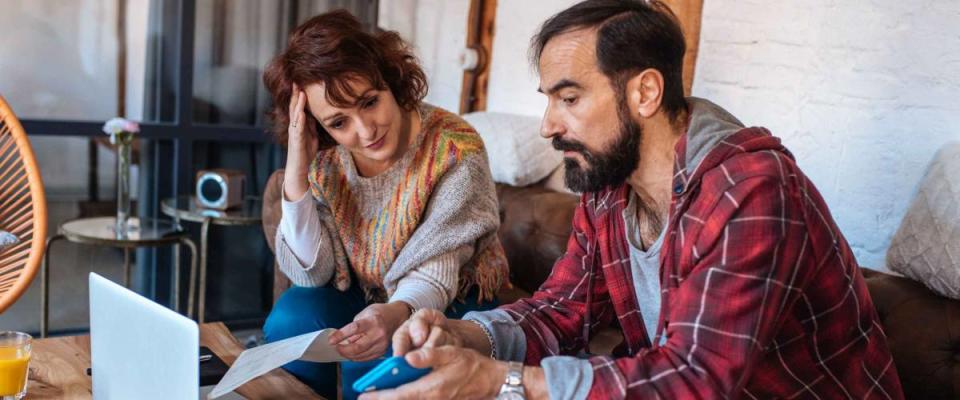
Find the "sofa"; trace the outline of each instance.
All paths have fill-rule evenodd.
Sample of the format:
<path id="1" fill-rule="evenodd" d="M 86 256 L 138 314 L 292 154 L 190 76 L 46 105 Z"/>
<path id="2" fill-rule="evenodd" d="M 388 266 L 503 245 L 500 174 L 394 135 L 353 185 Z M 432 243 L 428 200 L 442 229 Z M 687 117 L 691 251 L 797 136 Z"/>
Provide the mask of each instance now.
<path id="1" fill-rule="evenodd" d="M 863 268 L 863 273 L 889 342 L 906 397 L 910 399 L 960 399 L 960 301 L 939 296 L 919 283 L 905 278 Z M 563 254 L 570 231 L 573 212 L 579 199 L 574 195 L 555 191 L 541 185 L 519 187 L 497 184 L 501 223 L 499 232 L 511 269 L 511 287 L 503 289 L 498 296 L 501 303 L 511 302 L 536 290 L 547 277 L 555 260 Z M 283 171 L 279 170 L 270 177 L 263 198 L 263 226 L 267 241 L 272 249 L 280 214 L 280 200 Z M 600 333 L 591 341 L 591 350 L 600 353 L 610 351 L 622 338 L 617 330 L 610 329 Z M 274 298 L 290 285 L 289 280 L 275 267 Z"/>

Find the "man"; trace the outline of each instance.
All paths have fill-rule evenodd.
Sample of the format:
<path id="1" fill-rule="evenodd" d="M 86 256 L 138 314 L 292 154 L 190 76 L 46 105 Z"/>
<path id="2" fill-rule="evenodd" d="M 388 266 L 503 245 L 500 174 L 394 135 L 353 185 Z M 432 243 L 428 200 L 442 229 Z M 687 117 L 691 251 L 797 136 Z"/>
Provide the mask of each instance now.
<path id="1" fill-rule="evenodd" d="M 422 379 L 394 390 L 370 393 L 369 398 L 525 398 L 531 399 L 690 398 L 903 398 L 901 388 L 884 335 L 854 256 L 820 195 L 779 141 L 763 128 L 744 128 L 738 120 L 707 100 L 683 97 L 681 72 L 685 43 L 674 15 L 660 2 L 600 0 L 582 2 L 550 18 L 533 40 L 533 57 L 540 74 L 540 89 L 549 99 L 541 131 L 565 156 L 567 186 L 582 193 L 566 254 L 557 261 L 550 277 L 533 296 L 492 311 L 468 314 L 463 321 L 446 320 L 441 313 L 421 310 L 395 334 L 393 348 L 414 366 L 434 369 Z M 587 356 L 590 334 L 616 321 L 625 339 L 612 356 Z"/>

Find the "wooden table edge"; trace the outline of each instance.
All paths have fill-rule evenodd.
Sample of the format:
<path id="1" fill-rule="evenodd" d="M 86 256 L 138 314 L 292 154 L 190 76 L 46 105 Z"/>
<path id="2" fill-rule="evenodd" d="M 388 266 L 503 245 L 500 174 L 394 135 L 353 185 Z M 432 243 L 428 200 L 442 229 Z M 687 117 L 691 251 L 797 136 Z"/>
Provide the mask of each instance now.
<path id="1" fill-rule="evenodd" d="M 88 399 L 92 397 L 92 380 L 85 370 L 90 367 L 90 339 L 88 335 L 79 335 L 36 339 L 33 344 L 27 399 Z M 304 384 L 282 369 L 276 369 L 241 386 L 235 391 L 250 400 L 295 399 L 324 399 Z M 244 348 L 221 322 L 200 324 L 200 344 L 209 348 L 228 365 L 232 365 Z"/>

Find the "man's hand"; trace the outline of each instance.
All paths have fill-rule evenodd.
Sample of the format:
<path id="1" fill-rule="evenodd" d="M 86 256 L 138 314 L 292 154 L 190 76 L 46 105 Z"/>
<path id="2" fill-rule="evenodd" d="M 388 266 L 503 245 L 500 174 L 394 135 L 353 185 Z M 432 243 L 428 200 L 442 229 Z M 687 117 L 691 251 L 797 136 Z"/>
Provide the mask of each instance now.
<path id="1" fill-rule="evenodd" d="M 363 393 L 359 398 L 363 400 L 392 399 L 488 399 L 496 396 L 505 378 L 507 369 L 506 363 L 497 361 L 470 349 L 450 346 L 423 348 L 409 352 L 405 357 L 406 361 L 415 368 L 433 368 L 430 373 L 415 381 L 390 390 Z"/>
<path id="2" fill-rule="evenodd" d="M 463 346 L 463 340 L 457 333 L 451 330 L 449 322 L 443 313 L 432 309 L 421 309 L 399 327 L 394 334 L 392 340 L 394 356 L 401 356 L 414 349 L 438 347 L 444 345 Z"/>
<path id="3" fill-rule="evenodd" d="M 339 353 L 345 357 L 354 361 L 367 361 L 375 359 L 384 354 L 392 336 L 397 329 L 409 315 L 409 308 L 404 302 L 384 303 L 371 304 L 355 316 L 354 321 L 331 334 L 328 341 L 332 345 L 336 345 Z"/>

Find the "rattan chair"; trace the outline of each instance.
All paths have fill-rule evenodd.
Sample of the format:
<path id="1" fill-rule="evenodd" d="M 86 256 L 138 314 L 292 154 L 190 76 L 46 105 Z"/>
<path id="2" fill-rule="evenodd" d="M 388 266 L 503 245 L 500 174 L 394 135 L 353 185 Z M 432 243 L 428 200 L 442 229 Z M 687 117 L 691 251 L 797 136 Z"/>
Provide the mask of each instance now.
<path id="1" fill-rule="evenodd" d="M 47 210 L 42 180 L 32 148 L 23 128 L 4 98 L 0 95 L 0 228 L 17 236 L 19 243 L 0 251 L 0 313 L 4 312 L 26 291 L 40 268 L 41 262 L 44 252 L 47 229 Z"/>

